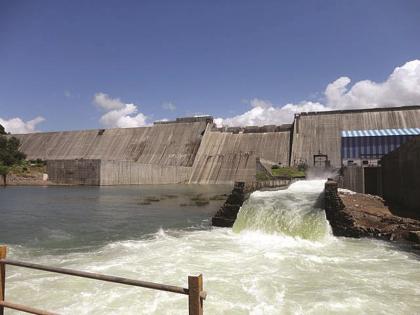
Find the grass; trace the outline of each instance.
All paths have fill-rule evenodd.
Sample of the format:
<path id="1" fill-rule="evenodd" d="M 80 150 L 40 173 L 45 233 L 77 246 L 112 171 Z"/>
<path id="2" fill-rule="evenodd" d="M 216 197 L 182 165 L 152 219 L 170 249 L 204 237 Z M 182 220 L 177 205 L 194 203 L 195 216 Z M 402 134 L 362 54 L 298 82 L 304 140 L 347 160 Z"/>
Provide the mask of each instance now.
<path id="1" fill-rule="evenodd" d="M 216 200 L 223 200 L 227 199 L 227 196 L 229 195 L 225 194 L 221 194 L 219 195 L 215 195 L 210 197 L 209 200 L 215 201 Z"/>
<path id="2" fill-rule="evenodd" d="M 22 161 L 22 163 L 14 165 L 10 167 L 10 173 L 15 175 L 17 176 L 26 177 L 30 177 L 35 174 L 38 173 L 46 173 L 46 166 L 41 164 L 38 164 L 32 165 L 26 161 Z"/>
<path id="3" fill-rule="evenodd" d="M 263 172 L 257 172 L 256 177 L 257 181 L 263 181 L 273 179 L 270 176 Z"/>
<path id="4" fill-rule="evenodd" d="M 271 170 L 273 176 L 278 177 L 289 177 L 293 178 L 298 177 L 304 177 L 306 172 L 298 170 L 297 168 L 289 167 L 282 167 L 280 168 L 276 168 Z"/>
<path id="5" fill-rule="evenodd" d="M 148 196 L 144 198 L 144 202 L 159 202 L 161 199 L 155 196 Z"/>

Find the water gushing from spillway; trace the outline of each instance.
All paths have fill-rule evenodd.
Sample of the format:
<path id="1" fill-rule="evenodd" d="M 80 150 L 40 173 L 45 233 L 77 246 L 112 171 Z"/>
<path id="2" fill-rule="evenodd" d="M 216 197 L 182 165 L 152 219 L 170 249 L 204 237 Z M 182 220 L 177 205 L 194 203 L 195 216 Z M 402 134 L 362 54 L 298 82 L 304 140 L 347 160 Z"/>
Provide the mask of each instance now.
<path id="1" fill-rule="evenodd" d="M 260 231 L 265 233 L 290 236 L 311 240 L 319 240 L 324 238 L 329 235 L 330 229 L 325 217 L 325 213 L 322 207 L 322 198 L 325 180 L 312 180 L 310 181 L 299 181 L 294 183 L 284 190 L 270 191 L 258 191 L 254 192 L 241 208 L 233 227 L 233 232 L 250 231 Z"/>
<path id="2" fill-rule="evenodd" d="M 204 303 L 204 313 L 208 315 L 231 314 L 275 315 L 282 314 L 416 314 L 420 308 L 420 262 L 414 254 L 400 250 L 391 244 L 374 240 L 337 238 L 331 235 L 321 205 L 323 181 L 303 181 L 292 184 L 286 191 L 255 192 L 241 210 L 233 230 L 224 228 L 209 228 L 208 222 L 212 209 L 176 207 L 175 197 L 143 208 L 137 205 L 140 192 L 134 188 L 111 187 L 98 189 L 74 188 L 70 189 L 58 188 L 47 189 L 19 188 L 0 190 L 0 242 L 4 240 L 4 233 L 19 241 L 10 246 L 10 258 L 50 265 L 187 287 L 187 275 L 202 273 L 208 296 Z M 8 266 L 6 298 L 12 301 L 66 314 L 188 314 L 187 297 L 175 294 L 93 281 Z M 161 186 L 152 189 L 154 196 L 169 194 L 192 195 L 191 187 L 182 193 L 180 186 L 165 192 Z"/>

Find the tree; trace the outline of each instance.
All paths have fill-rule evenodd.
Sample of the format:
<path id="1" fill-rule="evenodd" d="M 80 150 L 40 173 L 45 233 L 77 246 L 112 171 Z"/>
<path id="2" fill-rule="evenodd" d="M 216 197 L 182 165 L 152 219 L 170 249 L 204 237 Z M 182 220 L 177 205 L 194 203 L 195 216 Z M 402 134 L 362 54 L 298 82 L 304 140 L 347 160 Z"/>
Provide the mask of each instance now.
<path id="1" fill-rule="evenodd" d="M 9 138 L 3 135 L 0 135 L 0 174 L 3 178 L 4 185 L 6 185 L 6 179 L 9 172 L 11 166 L 18 164 L 27 157 L 25 154 L 19 151 L 20 142 L 18 138 L 12 137 Z"/>
<path id="2" fill-rule="evenodd" d="M 6 186 L 7 182 L 6 177 L 7 179 L 7 174 L 9 173 L 10 169 L 10 168 L 0 163 L 0 175 L 2 175 L 3 179 L 3 185 Z"/>
<path id="3" fill-rule="evenodd" d="M 0 135 L 4 135 L 7 134 L 4 127 L 0 124 Z"/>

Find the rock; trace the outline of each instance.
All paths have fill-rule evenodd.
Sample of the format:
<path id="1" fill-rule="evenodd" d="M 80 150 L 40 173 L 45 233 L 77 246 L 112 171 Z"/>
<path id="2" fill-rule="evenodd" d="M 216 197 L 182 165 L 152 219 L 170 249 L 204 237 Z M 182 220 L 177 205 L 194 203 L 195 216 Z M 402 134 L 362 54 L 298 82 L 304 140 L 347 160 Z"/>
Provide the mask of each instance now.
<path id="1" fill-rule="evenodd" d="M 375 196 L 356 193 L 356 194 L 338 194 L 337 183 L 329 179 L 325 185 L 325 208 L 327 220 L 329 221 L 334 235 L 360 238 L 361 237 L 371 237 L 385 240 L 398 241 L 407 241 L 420 243 L 420 221 L 408 218 L 404 218 L 393 215 L 385 205 L 383 199 Z"/>
<path id="2" fill-rule="evenodd" d="M 418 243 L 420 244 L 420 231 L 409 231 L 408 235 L 408 239 L 413 242 Z"/>
<path id="3" fill-rule="evenodd" d="M 234 188 L 223 205 L 212 218 L 212 225 L 220 227 L 232 227 L 236 219 L 239 210 L 243 203 L 246 198 L 245 187 L 245 182 L 235 182 Z"/>

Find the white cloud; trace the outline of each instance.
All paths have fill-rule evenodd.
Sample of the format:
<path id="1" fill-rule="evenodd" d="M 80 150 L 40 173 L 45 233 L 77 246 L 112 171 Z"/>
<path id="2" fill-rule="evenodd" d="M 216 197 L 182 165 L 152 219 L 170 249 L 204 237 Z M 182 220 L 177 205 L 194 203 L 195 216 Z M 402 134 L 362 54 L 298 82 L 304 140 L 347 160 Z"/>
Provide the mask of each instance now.
<path id="1" fill-rule="evenodd" d="M 37 131 L 36 129 L 36 125 L 46 120 L 43 117 L 39 116 L 31 120 L 25 122 L 20 118 L 16 117 L 8 120 L 0 118 L 0 124 L 4 127 L 6 132 L 11 132 L 9 133 L 15 134 L 32 133 Z"/>
<path id="2" fill-rule="evenodd" d="M 294 114 L 296 113 L 308 111 L 324 111 L 330 109 L 318 102 L 304 102 L 297 104 L 287 104 L 282 107 L 276 107 L 268 101 L 259 99 L 253 99 L 250 103 L 253 107 L 252 109 L 240 115 L 229 118 L 216 118 L 215 122 L 217 126 L 250 126 L 275 125 L 290 123 L 293 121 Z"/>
<path id="3" fill-rule="evenodd" d="M 95 104 L 101 108 L 105 110 L 115 110 L 123 108 L 125 104 L 118 98 L 112 98 L 107 95 L 107 94 L 101 92 L 94 94 L 93 103 Z"/>
<path id="4" fill-rule="evenodd" d="M 369 80 L 365 80 L 357 82 L 350 88 L 351 79 L 347 77 L 341 77 L 333 82 L 328 84 L 324 92 L 325 102 L 321 103 L 319 102 L 303 101 L 297 104 L 275 105 L 269 101 L 255 98 L 249 102 L 252 108 L 243 114 L 228 118 L 219 118 L 215 119 L 215 123 L 219 126 L 225 125 L 230 126 L 258 125 L 292 123 L 294 113 L 309 111 L 322 111 L 342 109 L 348 109 L 419 105 L 420 103 L 420 60 L 414 60 L 394 69 L 386 81 L 377 83 Z"/>
<path id="5" fill-rule="evenodd" d="M 167 102 L 162 104 L 162 108 L 166 110 L 172 111 L 172 112 L 176 110 L 176 108 L 175 104 L 174 104 L 170 102 Z"/>
<path id="6" fill-rule="evenodd" d="M 146 126 L 150 124 L 146 121 L 150 118 L 139 111 L 137 105 L 133 104 L 124 104 L 120 99 L 116 98 L 110 98 L 107 94 L 103 93 L 96 93 L 93 99 L 93 103 L 101 108 L 107 112 L 100 117 L 100 123 L 104 126 L 108 128 L 128 128 Z"/>

